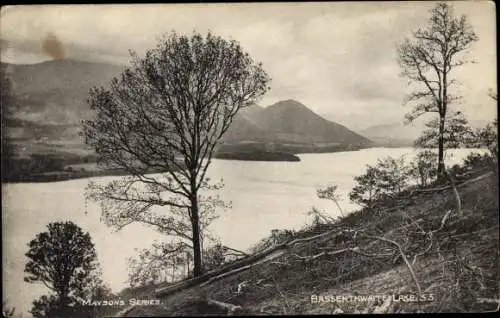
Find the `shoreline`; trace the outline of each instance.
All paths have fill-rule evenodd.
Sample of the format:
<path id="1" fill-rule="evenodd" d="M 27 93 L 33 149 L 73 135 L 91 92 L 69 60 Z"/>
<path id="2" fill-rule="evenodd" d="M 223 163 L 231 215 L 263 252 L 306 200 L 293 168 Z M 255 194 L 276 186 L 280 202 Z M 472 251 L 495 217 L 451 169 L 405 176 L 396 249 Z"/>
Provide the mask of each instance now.
<path id="1" fill-rule="evenodd" d="M 6 178 L 2 175 L 2 184 L 31 183 L 45 183 L 58 182 L 86 178 L 109 176 L 122 176 L 130 174 L 122 169 L 109 169 L 107 170 L 57 170 L 33 173 L 26 173 Z M 333 153 L 349 151 L 357 151 L 364 148 L 356 148 L 348 150 L 346 149 L 339 151 L 327 151 L 303 152 L 293 153 L 281 151 L 256 151 L 250 152 L 246 151 L 236 152 L 222 152 L 214 154 L 213 159 L 225 160 L 250 161 L 277 162 L 301 162 L 299 154 L 328 153 Z M 163 171 L 151 171 L 151 173 L 164 172 Z M 96 163 L 90 162 L 86 164 L 94 164 Z"/>

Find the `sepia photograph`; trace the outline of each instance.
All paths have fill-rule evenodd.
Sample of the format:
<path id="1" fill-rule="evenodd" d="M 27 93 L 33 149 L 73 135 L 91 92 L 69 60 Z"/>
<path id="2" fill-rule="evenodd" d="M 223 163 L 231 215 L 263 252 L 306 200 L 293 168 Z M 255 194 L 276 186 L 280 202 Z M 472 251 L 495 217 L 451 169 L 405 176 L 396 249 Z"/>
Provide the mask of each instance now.
<path id="1" fill-rule="evenodd" d="M 32 5 L 2 6 L 0 11 L 2 234 L 2 317 L 88 318 L 92 317 L 252 316 L 427 313 L 486 313 L 500 310 L 496 7 L 493 1 L 352 1 L 342 2 Z"/>

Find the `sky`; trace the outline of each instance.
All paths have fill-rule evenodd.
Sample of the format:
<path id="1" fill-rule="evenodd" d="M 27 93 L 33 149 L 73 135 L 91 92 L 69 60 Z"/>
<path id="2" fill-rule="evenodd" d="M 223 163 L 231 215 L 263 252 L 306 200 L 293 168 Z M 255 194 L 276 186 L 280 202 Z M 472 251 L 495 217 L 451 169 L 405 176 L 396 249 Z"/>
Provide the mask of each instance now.
<path id="1" fill-rule="evenodd" d="M 264 106 L 286 99 L 298 100 L 314 111 L 330 119 L 358 129 L 365 127 L 402 121 L 404 115 L 409 109 L 402 105 L 405 94 L 412 90 L 405 78 L 401 77 L 396 52 L 397 43 L 428 22 L 430 9 L 436 4 L 432 1 L 413 2 L 356 2 L 197 4 L 114 5 L 18 6 L 2 7 L 0 23 L 1 61 L 20 64 L 41 62 L 52 58 L 42 44 L 51 39 L 61 44 L 60 57 L 90 61 L 124 64 L 129 62 L 128 50 L 132 49 L 141 55 L 146 49 L 154 47 L 159 36 L 172 30 L 183 33 L 211 31 L 220 36 L 237 40 L 255 61 L 261 62 L 272 79 L 271 89 L 259 103 Z M 488 89 L 496 89 L 496 29 L 494 3 L 486 1 L 462 1 L 453 3 L 457 14 L 466 14 L 479 38 L 468 54 L 478 63 L 465 65 L 455 73 L 461 84 L 460 91 L 464 97 L 461 105 L 457 105 L 472 120 L 490 120 L 496 115 L 496 104 L 488 95 Z"/>

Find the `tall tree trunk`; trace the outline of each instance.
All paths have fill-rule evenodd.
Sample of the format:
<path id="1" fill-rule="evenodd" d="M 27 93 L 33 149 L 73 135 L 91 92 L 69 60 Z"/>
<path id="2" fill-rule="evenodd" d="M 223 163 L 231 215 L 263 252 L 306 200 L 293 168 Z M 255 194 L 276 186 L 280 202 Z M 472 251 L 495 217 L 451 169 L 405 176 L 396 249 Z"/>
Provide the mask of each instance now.
<path id="1" fill-rule="evenodd" d="M 440 181 L 444 180 L 446 176 L 445 175 L 444 154 L 444 131 L 445 119 L 444 115 L 440 115 L 439 131 L 438 142 L 438 166 L 437 177 L 438 181 Z"/>
<path id="2" fill-rule="evenodd" d="M 201 244 L 200 235 L 199 218 L 199 214 L 197 193 L 196 192 L 191 195 L 191 217 L 193 240 L 193 260 L 194 264 L 193 271 L 194 277 L 200 276 L 202 273 Z"/>
<path id="3" fill-rule="evenodd" d="M 65 290 L 62 291 L 58 293 L 59 303 L 59 307 L 57 310 L 57 318 L 60 318 L 68 316 L 70 308 L 68 306 L 70 301 L 68 296 L 68 292 Z"/>
<path id="4" fill-rule="evenodd" d="M 445 121 L 447 110 L 448 101 L 447 94 L 448 85 L 447 81 L 448 65 L 445 58 L 443 67 L 442 82 L 442 88 L 441 105 L 439 113 L 440 117 L 439 127 L 438 158 L 438 164 L 437 179 L 441 182 L 447 180 L 447 174 L 445 169 L 444 158 L 444 139 Z M 446 53 L 443 53 L 443 56 L 446 56 Z"/>

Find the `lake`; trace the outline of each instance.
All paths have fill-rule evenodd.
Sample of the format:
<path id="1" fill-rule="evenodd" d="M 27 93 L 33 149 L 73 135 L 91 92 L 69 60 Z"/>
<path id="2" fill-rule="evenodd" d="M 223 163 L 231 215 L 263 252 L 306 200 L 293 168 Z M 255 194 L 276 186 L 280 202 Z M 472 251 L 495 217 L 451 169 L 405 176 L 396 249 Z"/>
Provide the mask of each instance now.
<path id="1" fill-rule="evenodd" d="M 347 195 L 355 184 L 353 177 L 364 173 L 366 164 L 375 164 L 378 158 L 408 154 L 410 158 L 414 153 L 413 148 L 371 148 L 358 151 L 316 154 L 300 154 L 301 162 L 266 162 L 221 160 L 215 159 L 209 169 L 209 176 L 213 181 L 223 178 L 225 186 L 220 192 L 221 198 L 232 202 L 232 209 L 223 212 L 211 227 L 212 232 L 219 236 L 223 244 L 238 249 L 246 249 L 268 235 L 272 229 L 299 229 L 311 220 L 306 214 L 312 206 L 328 211 L 332 217 L 339 214 L 334 203 L 316 198 L 316 188 L 335 183 L 341 196 L 340 204 L 345 211 L 352 211 L 358 207 L 348 201 Z M 100 209 L 96 203 L 85 201 L 84 190 L 90 178 L 51 183 L 27 183 L 2 185 L 3 275 L 4 279 L 3 290 L 4 299 L 19 312 L 27 313 L 34 299 L 48 291 L 43 285 L 25 283 L 23 270 L 26 260 L 27 243 L 38 233 L 44 231 L 49 222 L 71 220 L 91 234 L 103 272 L 103 280 L 116 292 L 127 286 L 127 258 L 137 255 L 136 249 L 147 248 L 156 240 L 162 240 L 161 236 L 149 228 L 134 224 L 116 233 L 100 221 Z M 446 161 L 448 165 L 459 163 L 472 149 L 458 149 L 450 152 Z M 98 182 L 105 182 L 118 177 L 91 178 Z"/>

